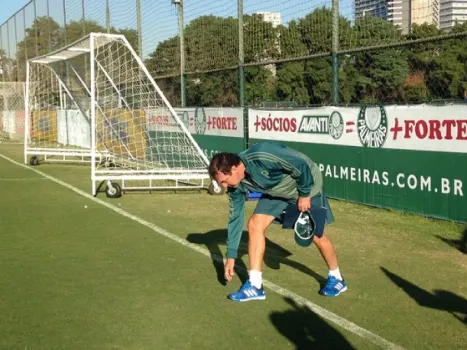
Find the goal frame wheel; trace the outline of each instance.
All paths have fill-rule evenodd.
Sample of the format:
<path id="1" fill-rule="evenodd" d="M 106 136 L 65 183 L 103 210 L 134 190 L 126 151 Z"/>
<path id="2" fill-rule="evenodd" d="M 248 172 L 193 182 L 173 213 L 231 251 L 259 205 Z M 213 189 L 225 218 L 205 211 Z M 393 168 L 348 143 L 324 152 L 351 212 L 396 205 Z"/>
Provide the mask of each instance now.
<path id="1" fill-rule="evenodd" d="M 105 192 L 107 197 L 110 198 L 118 198 L 122 196 L 122 191 L 121 187 L 118 183 L 110 182 L 106 187 Z"/>

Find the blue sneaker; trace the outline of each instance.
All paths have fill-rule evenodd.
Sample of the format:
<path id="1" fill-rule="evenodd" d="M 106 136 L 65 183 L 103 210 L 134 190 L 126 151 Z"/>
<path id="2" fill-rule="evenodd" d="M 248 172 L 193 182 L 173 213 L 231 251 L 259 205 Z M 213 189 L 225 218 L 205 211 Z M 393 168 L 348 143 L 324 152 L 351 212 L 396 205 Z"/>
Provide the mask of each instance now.
<path id="1" fill-rule="evenodd" d="M 254 300 L 262 300 L 266 299 L 266 296 L 263 288 L 258 289 L 252 285 L 251 284 L 249 280 L 244 283 L 244 285 L 236 292 L 232 293 L 228 295 L 228 299 L 239 302 Z"/>
<path id="2" fill-rule="evenodd" d="M 344 280 L 340 280 L 332 276 L 328 276 L 328 280 L 327 280 L 325 285 L 319 292 L 319 294 L 332 297 L 335 297 L 344 292 L 347 290 L 347 285 L 345 281 Z"/>

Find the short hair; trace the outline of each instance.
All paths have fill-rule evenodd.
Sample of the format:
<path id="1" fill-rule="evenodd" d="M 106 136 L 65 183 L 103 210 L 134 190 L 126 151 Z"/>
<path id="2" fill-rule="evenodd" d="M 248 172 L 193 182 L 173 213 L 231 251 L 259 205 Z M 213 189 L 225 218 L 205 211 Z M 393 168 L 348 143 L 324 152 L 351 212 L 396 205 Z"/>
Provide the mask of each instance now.
<path id="1" fill-rule="evenodd" d="M 232 166 L 237 166 L 241 163 L 241 158 L 237 154 L 233 153 L 225 152 L 221 152 L 214 155 L 211 160 L 208 168 L 211 178 L 215 178 L 218 172 L 222 172 L 222 173 L 226 174 L 230 173 Z"/>

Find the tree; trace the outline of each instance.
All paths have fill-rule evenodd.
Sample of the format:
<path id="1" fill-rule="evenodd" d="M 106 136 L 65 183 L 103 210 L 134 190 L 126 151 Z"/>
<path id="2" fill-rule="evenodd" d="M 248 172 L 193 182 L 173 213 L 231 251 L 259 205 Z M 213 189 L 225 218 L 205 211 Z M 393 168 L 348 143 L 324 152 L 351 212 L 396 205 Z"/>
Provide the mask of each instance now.
<path id="1" fill-rule="evenodd" d="M 28 53 L 27 57 L 30 58 L 40 55 L 39 56 L 58 49 L 63 44 L 62 40 L 63 40 L 61 28 L 57 22 L 51 17 L 44 16 L 42 17 L 37 17 L 32 23 L 31 27 L 27 28 L 24 40 L 18 43 L 18 59 L 23 61 L 26 56 L 26 52 Z M 31 52 L 33 47 L 35 52 Z"/>
<path id="2" fill-rule="evenodd" d="M 272 23 L 264 21 L 262 15 L 255 14 L 251 16 L 248 15 L 244 16 L 244 58 L 246 63 L 251 62 L 261 62 L 274 60 L 280 58 L 280 33 L 279 28 L 274 28 Z M 276 64 L 272 64 L 264 66 L 252 66 L 245 68 L 244 72 L 245 80 L 245 96 L 247 105 L 256 105 L 263 101 L 267 101 L 274 98 L 274 74 L 276 74 Z"/>
<path id="3" fill-rule="evenodd" d="M 357 79 L 356 88 L 356 96 L 357 102 L 377 103 L 378 102 L 397 102 L 400 89 L 403 83 L 409 75 L 409 69 L 406 50 L 400 49 L 387 49 L 385 50 L 369 51 L 360 53 L 356 55 L 355 66 L 360 75 Z"/>
<path id="4" fill-rule="evenodd" d="M 114 29 L 112 28 L 111 32 L 116 34 L 120 34 L 125 36 L 129 43 L 135 51 L 138 54 L 142 54 L 138 52 L 138 31 L 134 29 L 129 28 L 119 29 Z"/>
<path id="5" fill-rule="evenodd" d="M 306 86 L 308 90 L 311 104 L 331 104 L 332 78 L 332 72 L 331 59 L 327 57 L 325 58 L 316 58 L 308 60 L 305 64 L 304 77 Z"/>
<path id="6" fill-rule="evenodd" d="M 440 54 L 439 49 L 439 42 L 432 42 L 419 43 L 407 47 L 407 52 L 410 74 L 402 84 L 401 99 L 404 102 L 423 102 L 429 100 L 430 94 L 427 84 L 428 75 L 431 70 L 435 69 L 434 62 L 434 58 Z M 412 26 L 411 33 L 407 36 L 407 40 L 415 40 L 427 38 L 442 34 L 444 33 L 435 27 L 437 26 L 426 24 L 415 24 Z"/>
<path id="7" fill-rule="evenodd" d="M 411 102 L 416 102 L 430 100 L 463 98 L 467 87 L 467 76 L 465 63 L 467 60 L 467 44 L 464 37 L 440 41 L 430 41 L 410 46 L 408 52 L 408 58 L 411 70 L 410 78 L 404 85 L 404 97 Z M 407 38 L 410 40 L 424 39 L 443 34 L 443 32 L 438 29 L 433 25 L 424 24 L 422 25 L 413 25 L 412 32 Z M 455 26 L 451 33 L 467 32 L 467 24 Z"/>
<path id="8" fill-rule="evenodd" d="M 238 70 L 225 70 L 223 71 L 200 74 L 189 75 L 187 81 L 187 99 L 188 105 L 197 106 L 204 106 L 208 107 L 217 106 L 231 107 L 239 105 L 238 94 L 239 89 L 238 84 Z"/>
<path id="9" fill-rule="evenodd" d="M 277 95 L 280 100 L 293 101 L 300 105 L 307 105 L 310 101 L 310 97 L 303 78 L 304 74 L 304 66 L 303 62 L 290 62 L 279 66 L 277 73 L 277 84 L 276 82 Z"/>
<path id="10" fill-rule="evenodd" d="M 244 16 L 244 28 L 243 32 L 244 38 L 244 59 L 246 63 L 253 62 L 261 62 L 274 60 L 278 58 L 280 54 L 279 37 L 279 30 L 273 27 L 272 23 L 264 21 L 262 15 L 255 14 L 251 16 L 247 15 Z M 236 24 L 238 27 L 238 20 Z"/>
<path id="11" fill-rule="evenodd" d="M 2 49 L 0 49 L 0 81 L 8 81 L 9 79 L 7 73 L 8 62 L 7 64 L 8 57 L 6 56 L 6 52 Z"/>
<path id="12" fill-rule="evenodd" d="M 26 63 L 26 58 L 29 59 L 34 57 L 43 55 L 58 49 L 63 43 L 63 34 L 61 28 L 58 23 L 54 21 L 51 17 L 44 16 L 42 17 L 37 17 L 33 22 L 31 27 L 25 29 L 25 36 L 23 40 L 17 43 L 17 57 L 19 64 L 19 81 L 25 81 L 26 75 L 25 67 Z"/>
<path id="13" fill-rule="evenodd" d="M 180 70 L 180 61 L 179 42 L 179 38 L 180 37 L 176 36 L 159 43 L 155 51 L 149 54 L 149 58 L 144 61 L 150 73 L 155 77 L 160 76 L 172 74 L 179 74 Z"/>
<path id="14" fill-rule="evenodd" d="M 391 48 L 387 49 L 378 49 L 371 51 L 366 51 L 355 54 L 354 66 L 360 74 L 356 78 L 355 87 L 356 91 L 355 96 L 355 102 L 365 102 L 369 103 L 386 102 L 397 102 L 400 95 L 400 91 L 403 83 L 409 75 L 409 68 L 407 56 L 407 51 L 403 48 Z M 363 46 L 369 46 L 379 44 L 398 42 L 402 42 L 404 39 L 401 34 L 401 29 L 393 24 L 382 19 L 367 15 L 361 20 L 357 21 L 354 30 L 357 43 Z"/>
<path id="15" fill-rule="evenodd" d="M 181 96 L 180 89 L 181 85 L 180 80 L 180 76 L 176 77 L 169 77 L 161 79 L 156 79 L 156 83 L 173 106 L 181 105 Z"/>
<path id="16" fill-rule="evenodd" d="M 197 72 L 234 66 L 238 64 L 238 20 L 231 17 L 227 18 L 223 18 L 214 16 L 202 16 L 192 21 L 186 27 L 184 32 L 186 49 L 186 70 L 192 72 Z"/>
<path id="17" fill-rule="evenodd" d="M 80 39 L 92 32 L 106 32 L 106 29 L 95 21 L 91 20 L 80 20 L 76 21 L 71 21 L 66 27 L 66 31 L 67 43 L 71 43 Z"/>
<path id="18" fill-rule="evenodd" d="M 265 66 L 256 66 L 246 67 L 244 71 L 245 79 L 245 93 L 246 105 L 257 105 L 263 101 L 269 101 L 273 99 L 274 90 L 274 86 L 273 73 L 275 69 L 273 65 Z"/>
<path id="19" fill-rule="evenodd" d="M 294 61 L 277 64 L 276 87 L 276 95 L 279 100 L 293 101 L 298 104 L 305 105 L 309 104 L 310 100 L 309 93 L 304 81 L 305 61 Z M 282 59 L 301 57 L 308 55 L 308 49 L 302 38 L 298 21 L 290 21 L 288 26 L 279 26 L 279 33 L 280 53 Z"/>

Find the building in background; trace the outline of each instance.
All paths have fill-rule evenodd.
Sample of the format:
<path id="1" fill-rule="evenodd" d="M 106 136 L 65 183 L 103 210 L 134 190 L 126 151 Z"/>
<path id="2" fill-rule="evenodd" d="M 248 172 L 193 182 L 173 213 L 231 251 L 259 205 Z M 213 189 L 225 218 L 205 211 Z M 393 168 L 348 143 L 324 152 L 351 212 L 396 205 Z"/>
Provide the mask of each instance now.
<path id="1" fill-rule="evenodd" d="M 263 21 L 271 23 L 275 29 L 277 26 L 282 24 L 281 19 L 281 14 L 278 12 L 257 12 L 254 14 L 260 15 L 263 17 Z"/>
<path id="2" fill-rule="evenodd" d="M 460 24 L 467 22 L 467 0 L 441 0 L 440 7 L 440 29 L 447 30 L 451 30 L 456 23 L 456 22 Z"/>
<path id="3" fill-rule="evenodd" d="M 439 0 L 355 0 L 355 20 L 361 19 L 366 15 L 372 15 L 386 20 L 401 27 L 403 33 L 405 34 L 409 33 L 410 29 L 413 24 L 424 24 L 422 23 L 432 24 L 439 28 L 440 18 L 440 7 Z M 467 0 L 458 0 L 461 1 L 467 1 Z"/>
<path id="4" fill-rule="evenodd" d="M 275 28 L 282 24 L 281 18 L 281 14 L 278 12 L 256 12 L 255 14 L 262 16 L 263 20 L 263 21 L 271 23 L 274 29 Z M 274 64 L 265 65 L 266 69 L 270 70 L 273 76 L 276 76 L 276 65 Z M 280 35 L 278 32 L 277 37 L 275 42 L 275 46 L 279 52 L 281 51 L 280 47 L 279 36 Z"/>
<path id="5" fill-rule="evenodd" d="M 439 18 L 440 12 L 440 5 L 439 0 L 412 0 L 410 12 L 411 12 L 411 25 L 416 24 L 420 25 L 425 23 L 435 25 L 438 29 L 440 20 Z"/>

